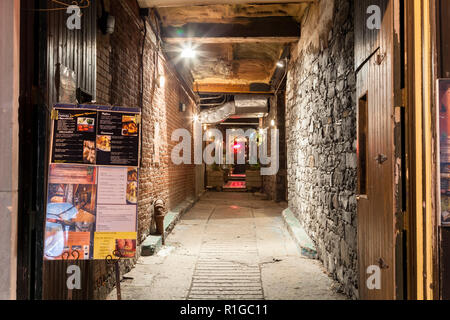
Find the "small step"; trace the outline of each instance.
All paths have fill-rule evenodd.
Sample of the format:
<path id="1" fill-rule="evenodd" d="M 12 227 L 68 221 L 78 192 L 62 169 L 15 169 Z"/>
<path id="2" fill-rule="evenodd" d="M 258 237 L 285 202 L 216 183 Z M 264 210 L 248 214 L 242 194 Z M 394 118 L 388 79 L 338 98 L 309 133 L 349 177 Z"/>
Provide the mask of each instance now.
<path id="1" fill-rule="evenodd" d="M 173 209 L 169 211 L 166 215 L 164 219 L 164 227 L 166 238 L 175 225 L 184 213 L 191 209 L 195 202 L 193 199 L 187 199 Z M 162 246 L 162 235 L 149 235 L 144 241 L 141 246 L 141 256 L 150 256 L 156 254 Z"/>
<path id="2" fill-rule="evenodd" d="M 287 207 L 282 213 L 283 220 L 288 230 L 294 241 L 299 248 L 302 255 L 308 258 L 314 259 L 318 259 L 317 251 L 313 242 L 311 238 L 307 234 L 303 228 L 300 223 L 291 210 Z"/>

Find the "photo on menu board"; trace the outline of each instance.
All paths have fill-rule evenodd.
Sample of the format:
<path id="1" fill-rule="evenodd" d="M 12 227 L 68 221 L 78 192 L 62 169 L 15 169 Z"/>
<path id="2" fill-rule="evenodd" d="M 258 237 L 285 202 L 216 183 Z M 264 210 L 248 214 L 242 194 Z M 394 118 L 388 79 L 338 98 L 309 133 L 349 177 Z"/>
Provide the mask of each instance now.
<path id="1" fill-rule="evenodd" d="M 138 126 L 137 119 L 136 115 L 123 115 L 122 118 L 122 135 L 125 136 L 137 136 L 138 134 Z"/>
<path id="2" fill-rule="evenodd" d="M 91 250 L 91 234 L 95 230 L 96 212 L 96 167 L 61 164 L 54 164 L 50 166 L 47 202 L 45 236 L 45 245 L 44 254 L 46 259 L 51 260 L 63 259 L 66 254 L 68 259 L 89 259 Z"/>
<path id="3" fill-rule="evenodd" d="M 440 181 L 441 197 L 441 209 L 442 225 L 450 225 L 450 79 L 447 80 L 439 80 L 438 84 L 439 92 L 438 102 L 439 110 L 439 126 L 440 156 L 440 173 L 441 177 Z"/>
<path id="4" fill-rule="evenodd" d="M 137 200 L 138 180 L 138 175 L 137 168 L 128 168 L 127 173 L 127 190 L 126 195 L 127 193 L 127 203 L 130 204 L 137 204 Z"/>

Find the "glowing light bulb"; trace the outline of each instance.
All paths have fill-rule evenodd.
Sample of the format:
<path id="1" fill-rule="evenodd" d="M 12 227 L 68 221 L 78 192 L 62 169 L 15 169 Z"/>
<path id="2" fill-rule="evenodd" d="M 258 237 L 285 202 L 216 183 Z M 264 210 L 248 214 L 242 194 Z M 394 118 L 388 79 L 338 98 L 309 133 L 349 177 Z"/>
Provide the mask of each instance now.
<path id="1" fill-rule="evenodd" d="M 196 54 L 195 50 L 190 46 L 185 46 L 187 47 L 183 48 L 181 55 L 182 58 L 189 58 L 187 59 L 195 58 Z"/>
<path id="2" fill-rule="evenodd" d="M 165 86 L 166 80 L 165 76 L 161 75 L 159 77 L 159 87 L 162 88 Z"/>

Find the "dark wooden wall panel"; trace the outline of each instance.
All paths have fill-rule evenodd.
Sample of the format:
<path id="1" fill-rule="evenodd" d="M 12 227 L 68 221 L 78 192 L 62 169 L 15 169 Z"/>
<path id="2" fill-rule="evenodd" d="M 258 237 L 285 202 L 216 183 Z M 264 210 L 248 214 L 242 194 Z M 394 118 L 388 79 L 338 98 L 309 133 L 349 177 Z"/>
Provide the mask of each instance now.
<path id="1" fill-rule="evenodd" d="M 394 184 L 393 117 L 394 107 L 393 93 L 394 89 L 393 78 L 394 71 L 393 36 L 394 32 L 393 19 L 393 0 L 384 2 L 379 0 L 378 5 L 383 5 L 383 15 L 382 26 L 375 39 L 373 34 L 360 34 L 355 43 L 356 54 L 362 63 L 357 74 L 357 99 L 367 93 L 368 122 L 367 129 L 367 196 L 361 195 L 358 204 L 357 220 L 358 224 L 358 257 L 360 280 L 360 299 L 395 299 L 395 249 L 394 226 L 394 207 L 393 190 Z M 367 268 L 373 265 L 381 267 L 381 290 L 369 290 L 366 285 L 367 275 Z M 362 21 L 366 10 L 357 12 L 358 21 Z M 387 159 L 381 163 L 377 160 L 382 154 Z M 372 54 L 379 48 L 377 55 Z M 378 57 L 379 53 L 384 55 Z M 359 29 L 355 25 L 355 30 Z M 363 7 L 367 8 L 364 3 Z"/>
<path id="2" fill-rule="evenodd" d="M 60 10 L 45 12 L 47 16 L 48 29 L 47 40 L 47 54 L 48 70 L 47 68 L 48 92 L 47 102 L 50 109 L 57 101 L 57 91 L 55 79 L 57 70 L 57 64 L 63 64 L 77 73 L 77 87 L 82 89 L 92 95 L 95 101 L 96 89 L 96 51 L 97 15 L 95 2 L 91 0 L 91 6 L 82 10 L 81 26 L 81 30 L 68 30 L 66 23 L 69 16 L 65 10 Z M 68 291 L 66 285 L 67 276 L 66 271 L 69 264 L 76 264 L 80 267 L 82 274 L 82 290 L 77 290 L 73 291 L 72 299 L 76 300 L 83 299 L 88 299 L 92 296 L 92 292 L 94 283 L 91 280 L 90 265 L 89 261 L 70 262 L 62 261 L 44 261 L 43 272 L 43 299 L 68 299 Z M 49 1 L 49 9 L 58 7 Z"/>
<path id="3" fill-rule="evenodd" d="M 367 12 L 367 8 L 372 5 L 376 5 L 380 7 L 382 17 L 384 17 L 389 0 L 357 0 L 355 3 L 355 69 L 359 69 L 364 62 L 375 52 L 380 45 L 379 30 L 370 30 L 367 26 L 367 20 L 370 16 Z"/>
<path id="4" fill-rule="evenodd" d="M 48 12 L 48 102 L 50 107 L 57 102 L 57 90 L 55 81 L 57 69 L 57 65 L 61 64 L 75 71 L 77 75 L 77 87 L 82 89 L 92 95 L 95 101 L 96 89 L 96 54 L 97 12 L 95 2 L 91 2 L 90 7 L 82 9 L 81 30 L 69 30 L 66 25 L 69 15 L 64 11 L 52 11 Z M 56 4 L 49 7 L 56 7 Z"/>

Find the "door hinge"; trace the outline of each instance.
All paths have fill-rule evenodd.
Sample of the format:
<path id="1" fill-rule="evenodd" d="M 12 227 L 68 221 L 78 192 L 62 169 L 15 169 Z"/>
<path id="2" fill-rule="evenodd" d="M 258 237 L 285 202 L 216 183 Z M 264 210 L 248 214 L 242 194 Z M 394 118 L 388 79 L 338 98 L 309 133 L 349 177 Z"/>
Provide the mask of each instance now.
<path id="1" fill-rule="evenodd" d="M 379 267 L 382 269 L 388 269 L 389 267 L 385 262 L 383 259 L 383 258 L 380 257 L 377 262 L 378 262 Z"/>
<path id="2" fill-rule="evenodd" d="M 386 54 L 380 53 L 382 54 L 378 54 L 376 55 L 376 59 L 375 61 L 377 65 L 381 65 L 384 60 L 386 56 Z"/>
<path id="3" fill-rule="evenodd" d="M 379 154 L 376 158 L 375 156 L 375 160 L 380 164 L 382 164 L 388 160 L 387 156 L 383 154 Z"/>

